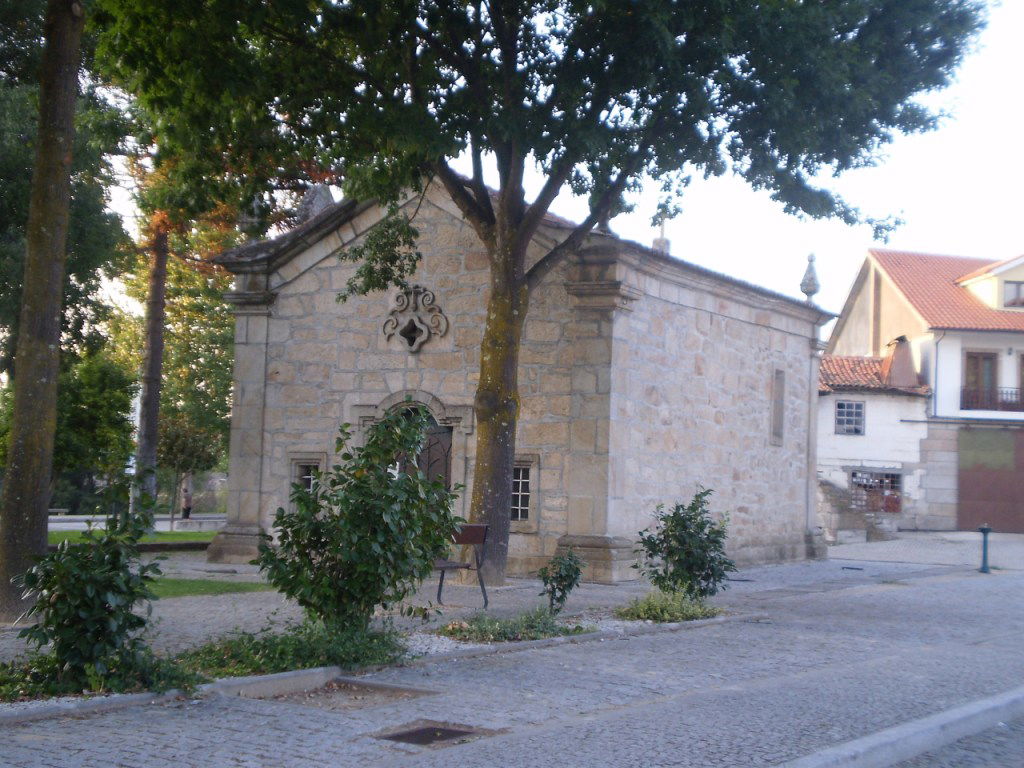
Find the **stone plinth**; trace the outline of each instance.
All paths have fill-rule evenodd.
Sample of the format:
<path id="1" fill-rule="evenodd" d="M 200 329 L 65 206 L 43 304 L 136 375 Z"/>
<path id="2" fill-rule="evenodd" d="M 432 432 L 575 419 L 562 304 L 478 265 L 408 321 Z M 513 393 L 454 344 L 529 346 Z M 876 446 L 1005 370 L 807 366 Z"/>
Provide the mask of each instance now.
<path id="1" fill-rule="evenodd" d="M 561 536 L 558 540 L 558 552 L 562 553 L 571 547 L 586 563 L 583 580 L 587 582 L 610 584 L 637 579 L 639 574 L 632 566 L 637 560 L 634 552 L 635 542 L 627 538 L 601 535 L 577 535 L 570 534 Z"/>
<path id="2" fill-rule="evenodd" d="M 257 556 L 260 530 L 258 526 L 242 525 L 228 525 L 214 537 L 206 552 L 206 558 L 208 562 L 219 563 L 248 563 Z"/>

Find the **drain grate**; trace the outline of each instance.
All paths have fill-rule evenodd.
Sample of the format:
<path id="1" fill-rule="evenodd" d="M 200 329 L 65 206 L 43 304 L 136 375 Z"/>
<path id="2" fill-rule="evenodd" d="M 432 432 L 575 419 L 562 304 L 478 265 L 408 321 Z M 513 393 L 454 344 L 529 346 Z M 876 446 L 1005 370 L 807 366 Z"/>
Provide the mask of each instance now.
<path id="1" fill-rule="evenodd" d="M 464 727 L 455 727 L 447 725 L 428 725 L 401 731 L 384 736 L 380 738 L 416 745 L 430 745 L 442 742 L 447 742 L 466 737 L 480 735 L 475 729 Z"/>
<path id="2" fill-rule="evenodd" d="M 472 739 L 493 736 L 507 731 L 503 729 L 495 730 L 456 723 L 421 719 L 373 734 L 375 738 L 419 746 L 432 747 L 446 747 L 460 744 Z"/>

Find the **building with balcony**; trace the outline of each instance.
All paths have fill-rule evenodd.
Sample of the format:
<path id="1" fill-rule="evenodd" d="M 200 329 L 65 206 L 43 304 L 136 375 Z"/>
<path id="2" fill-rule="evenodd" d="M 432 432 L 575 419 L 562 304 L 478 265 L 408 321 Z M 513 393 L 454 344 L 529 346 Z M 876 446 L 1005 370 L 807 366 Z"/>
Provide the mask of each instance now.
<path id="1" fill-rule="evenodd" d="M 1024 256 L 1000 262 L 872 248 L 857 277 L 827 345 L 819 386 L 819 478 L 852 496 L 862 472 L 891 476 L 887 483 L 900 494 L 899 504 L 890 501 L 891 522 L 905 529 L 971 529 L 988 522 L 998 531 L 1024 531 Z M 875 402 L 882 394 L 867 374 L 834 387 L 836 370 L 852 369 L 858 360 L 862 371 L 887 361 L 899 371 L 896 388 L 883 381 L 890 403 L 885 407 Z M 840 493 L 822 501 L 820 509 L 839 516 L 844 502 Z M 846 429 L 847 413 L 862 425 L 860 431 Z M 903 446 L 895 456 L 894 445 Z"/>

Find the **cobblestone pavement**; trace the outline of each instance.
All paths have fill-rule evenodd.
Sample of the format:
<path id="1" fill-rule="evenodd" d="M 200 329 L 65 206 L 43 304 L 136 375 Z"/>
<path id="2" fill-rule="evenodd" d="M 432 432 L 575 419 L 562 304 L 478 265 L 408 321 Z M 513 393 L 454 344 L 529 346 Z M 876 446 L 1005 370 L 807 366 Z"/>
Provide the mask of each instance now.
<path id="1" fill-rule="evenodd" d="M 380 671 L 366 679 L 434 691 L 432 695 L 341 713 L 286 702 L 220 698 L 135 708 L 83 717 L 27 723 L 0 729 L 0 764 L 13 767 L 62 766 L 271 766 L 488 764 L 518 766 L 769 766 L 832 745 L 1019 686 L 1024 682 L 1024 657 L 1018 652 L 1024 628 L 1024 573 L 1004 571 L 986 577 L 969 570 L 861 562 L 848 571 L 839 561 L 745 570 L 721 602 L 734 612 L 766 614 L 770 620 L 737 622 L 694 629 Z M 424 718 L 503 731 L 496 735 L 445 748 L 425 748 L 379 740 L 373 734 Z"/>
<path id="2" fill-rule="evenodd" d="M 895 768 L 1019 768 L 1024 765 L 1024 719 L 1006 723 L 1002 723 L 977 735 L 962 739 L 941 749 L 926 753 L 915 758 L 898 764 Z"/>
<path id="3" fill-rule="evenodd" d="M 892 541 L 835 545 L 829 548 L 830 559 L 847 559 L 972 567 L 979 568 L 981 559 L 981 533 L 967 531 L 945 532 L 900 532 L 898 538 Z M 1024 534 L 992 533 L 989 538 L 989 551 L 990 567 L 997 569 L 1024 570 Z"/>
<path id="4" fill-rule="evenodd" d="M 302 613 L 296 605 L 285 600 L 277 592 L 255 592 L 158 600 L 154 604 L 151 644 L 158 652 L 171 653 L 183 651 L 235 631 L 252 632 L 299 619 Z M 928 566 L 885 563 L 856 562 L 855 569 L 826 561 L 804 563 L 763 566 L 743 570 L 718 602 L 725 605 L 736 603 L 749 593 L 799 593 L 867 583 L 903 574 L 932 572 Z M 648 591 L 649 585 L 635 582 L 611 586 L 591 584 L 580 585 L 573 593 L 566 613 L 570 616 L 581 613 L 604 612 Z M 247 565 L 215 566 L 206 564 L 202 553 L 176 553 L 161 563 L 166 574 L 186 578 L 215 578 L 257 580 L 256 568 Z M 509 579 L 509 585 L 488 590 L 491 599 L 489 613 L 496 615 L 513 615 L 543 604 L 540 581 L 530 579 Z M 433 624 L 479 612 L 482 602 L 478 586 L 447 583 L 445 587 L 443 612 L 432 619 Z M 17 629 L 0 629 L 0 660 L 12 659 L 27 647 L 17 637 Z M 435 581 L 425 583 L 414 601 L 424 606 L 437 598 Z M 421 626 L 419 621 L 397 618 L 396 623 L 401 629 Z"/>

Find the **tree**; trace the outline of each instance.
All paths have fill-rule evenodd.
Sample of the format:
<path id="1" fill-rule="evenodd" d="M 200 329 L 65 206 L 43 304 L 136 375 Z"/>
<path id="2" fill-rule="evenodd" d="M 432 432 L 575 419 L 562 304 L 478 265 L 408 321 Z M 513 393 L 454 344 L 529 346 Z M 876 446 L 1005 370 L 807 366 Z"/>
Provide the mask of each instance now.
<path id="1" fill-rule="evenodd" d="M 664 194 L 659 216 L 670 215 L 690 173 L 737 173 L 757 188 L 768 190 L 789 212 L 859 221 L 863 215 L 812 181 L 820 171 L 839 172 L 869 163 L 896 133 L 929 129 L 935 118 L 914 98 L 948 82 L 981 18 L 976 0 L 832 0 L 825 2 L 722 0 L 706 3 L 653 0 L 638 2 L 558 0 L 476 0 L 460 4 L 423 0 L 293 0 L 273 3 L 243 0 L 228 4 L 192 1 L 169 6 L 156 0 L 101 0 L 105 53 L 118 58 L 128 87 L 164 121 L 167 141 L 230 152 L 236 125 L 267 125 L 267 147 L 284 145 L 324 166 L 344 162 L 346 192 L 393 204 L 404 190 L 436 178 L 445 188 L 488 251 L 491 275 L 475 405 L 478 429 L 470 516 L 488 521 L 494 533 L 491 579 L 502 577 L 506 555 L 518 402 L 518 348 L 532 288 L 593 229 L 621 211 L 644 177 L 660 183 Z M 381 237 L 362 250 L 356 288 L 365 291 L 405 280 L 416 261 L 406 248 L 413 227 L 392 207 L 391 230 L 404 228 L 407 237 Z M 565 188 L 590 200 L 590 212 L 580 224 L 535 263 L 527 263 L 527 248 L 555 197 Z M 530 164 L 541 168 L 545 180 L 532 202 L 527 200 L 523 178 Z M 457 176 L 450 161 L 467 156 L 471 178 Z M 484 184 L 488 163 L 497 170 L 495 191 Z"/>
<path id="2" fill-rule="evenodd" d="M 217 449 L 217 436 L 196 425 L 185 415 L 175 414 L 161 418 L 157 459 L 160 465 L 172 471 L 174 478 L 170 506 L 170 516 L 172 529 L 178 499 L 178 493 L 183 476 L 212 469 L 219 457 Z"/>
<path id="3" fill-rule="evenodd" d="M 57 411 L 51 489 L 60 488 L 60 499 L 76 506 L 84 499 L 98 501 L 90 491 L 94 491 L 99 480 L 103 486 L 122 477 L 133 449 L 132 404 L 137 387 L 134 379 L 123 366 L 113 360 L 105 349 L 90 353 L 77 360 L 64 358 L 58 382 Z M 0 393 L 0 466 L 7 466 L 7 437 L 9 433 L 12 401 L 10 387 Z"/>
<path id="4" fill-rule="evenodd" d="M 66 267 L 63 287 L 62 350 L 96 346 L 101 342 L 96 331 L 106 312 L 98 293 L 101 275 L 113 276 L 120 269 L 127 238 L 118 215 L 106 209 L 106 191 L 115 181 L 108 157 L 121 153 L 128 126 L 123 111 L 93 84 L 89 82 L 77 100 L 72 168 L 72 187 L 66 250 Z M 4 6 L 0 14 L 0 372 L 12 373 L 25 260 L 25 242 L 33 158 L 38 117 L 39 65 L 44 0 L 28 0 Z"/>
<path id="5" fill-rule="evenodd" d="M 41 63 L 38 134 L 32 178 L 26 241 L 26 255 L 16 357 L 18 363 L 6 469 L 0 501 L 0 620 L 13 620 L 22 612 L 22 599 L 10 581 L 30 567 L 33 555 L 45 553 L 53 444 L 56 421 L 56 403 L 61 321 L 61 304 L 71 190 L 71 165 L 84 10 L 79 0 L 48 0 L 44 25 L 45 45 Z"/>
<path id="6" fill-rule="evenodd" d="M 161 377 L 160 412 L 164 414 L 184 414 L 195 424 L 215 436 L 216 450 L 221 457 L 226 451 L 229 427 L 233 356 L 233 317 L 222 295 L 230 289 L 230 275 L 206 259 L 210 240 L 221 242 L 221 238 L 206 233 L 198 226 L 187 241 L 172 236 L 172 251 L 180 254 L 180 258 L 170 258 L 167 265 L 163 363 Z M 113 353 L 128 370 L 140 370 L 144 331 L 143 319 L 124 311 L 115 311 L 107 324 L 112 337 Z M 148 260 L 140 253 L 131 268 L 122 275 L 125 294 L 143 303 L 148 293 Z M 234 229 L 225 232 L 233 240 Z"/>

